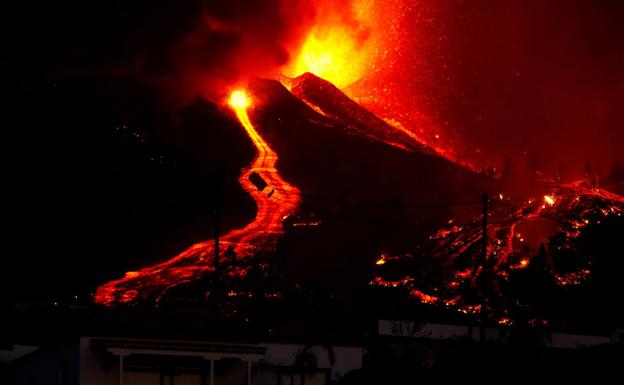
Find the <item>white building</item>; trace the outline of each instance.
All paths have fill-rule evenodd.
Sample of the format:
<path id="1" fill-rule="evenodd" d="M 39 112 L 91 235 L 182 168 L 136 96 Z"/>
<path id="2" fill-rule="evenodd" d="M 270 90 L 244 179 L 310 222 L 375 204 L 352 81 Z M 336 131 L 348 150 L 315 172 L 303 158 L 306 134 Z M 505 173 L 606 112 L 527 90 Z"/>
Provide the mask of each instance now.
<path id="1" fill-rule="evenodd" d="M 40 349 L 24 357 L 15 365 L 16 381 L 17 385 L 171 385 L 324 385 L 349 372 L 362 367 L 363 348 L 359 346 L 315 345 L 270 342 L 249 344 L 190 341 L 82 337 L 78 340 L 51 350 Z"/>

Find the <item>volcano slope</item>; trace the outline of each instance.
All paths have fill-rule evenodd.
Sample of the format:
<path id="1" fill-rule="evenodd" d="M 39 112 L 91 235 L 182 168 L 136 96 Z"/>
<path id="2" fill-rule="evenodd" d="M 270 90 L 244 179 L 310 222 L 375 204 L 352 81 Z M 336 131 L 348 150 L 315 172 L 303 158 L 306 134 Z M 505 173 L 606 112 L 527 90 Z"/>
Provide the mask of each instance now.
<path id="1" fill-rule="evenodd" d="M 481 270 L 475 264 L 481 239 L 478 225 L 482 193 L 510 196 L 499 181 L 449 161 L 405 132 L 389 125 L 354 102 L 326 81 L 308 74 L 290 82 L 291 91 L 278 81 L 257 79 L 249 85 L 254 105 L 249 111 L 250 119 L 258 133 L 279 157 L 276 166 L 281 176 L 302 193 L 298 211 L 283 221 L 284 236 L 270 249 L 257 250 L 235 266 L 228 266 L 221 282 L 229 297 L 255 300 L 261 291 L 263 298 L 282 298 L 289 289 L 305 287 L 312 291 L 328 293 L 343 304 L 370 303 L 370 287 L 391 287 L 403 298 L 412 298 L 437 312 L 451 308 L 470 315 L 478 312 L 483 293 L 475 284 Z M 514 296 L 524 296 L 522 285 L 504 279 L 510 275 L 519 276 L 539 265 L 541 277 L 561 284 L 582 282 L 587 274 L 584 265 L 560 258 L 567 267 L 545 269 L 538 262 L 544 259 L 539 243 L 523 244 L 523 237 L 549 240 L 549 236 L 571 235 L 565 228 L 580 231 L 558 244 L 572 250 L 576 241 L 592 244 L 583 236 L 585 219 L 596 222 L 610 213 L 618 214 L 621 197 L 580 183 L 563 186 L 542 184 L 529 200 L 502 198 L 493 213 L 498 219 L 490 226 L 489 264 L 495 277 L 487 289 L 489 301 L 498 306 L 492 317 L 503 323 L 526 316 L 513 311 Z M 165 299 L 176 302 L 188 298 L 205 298 L 214 282 L 209 279 L 190 279 L 182 283 L 169 283 Z M 536 295 L 522 303 L 522 308 L 541 306 Z M 213 107 L 223 116 L 216 120 L 231 121 L 228 111 Z M 265 180 L 253 180 L 248 180 L 256 186 L 264 186 Z M 279 191 L 267 199 L 279 199 Z M 225 152 L 220 157 L 239 157 Z"/>
<path id="2" fill-rule="evenodd" d="M 273 154 L 278 173 L 289 183 L 301 191 L 302 201 L 296 214 L 283 219 L 286 235 L 280 243 L 238 245 L 232 236 L 233 232 L 222 233 L 223 259 L 233 263 L 222 266 L 220 279 L 232 297 L 238 297 L 245 278 L 252 267 L 274 265 L 295 282 L 305 283 L 323 290 L 351 292 L 358 286 L 365 287 L 370 273 L 369 267 L 381 251 L 412 247 L 422 236 L 437 227 L 454 211 L 474 215 L 475 205 L 456 206 L 459 200 L 470 196 L 473 200 L 492 183 L 490 179 L 466 170 L 438 156 L 408 137 L 395 138 L 395 130 L 350 100 L 337 89 L 330 87 L 324 95 L 331 115 L 297 97 L 277 81 L 257 80 L 249 88 L 254 102 L 249 112 L 250 123 L 260 136 L 253 140 Z M 190 298 L 206 298 L 210 285 L 197 284 L 201 277 L 214 275 L 212 241 L 203 239 L 174 258 L 127 272 L 123 278 L 99 287 L 96 296 L 100 303 L 108 305 Z M 258 212 L 268 214 L 269 206 L 281 207 L 279 200 L 289 195 L 261 175 L 269 170 L 259 169 L 257 173 L 246 168 L 239 181 L 254 198 Z M 307 81 L 327 82 L 309 76 Z M 244 239 L 255 239 L 252 233 Z M 279 298 L 279 293 L 268 293 Z"/>
<path id="3" fill-rule="evenodd" d="M 251 117 L 260 132 L 280 156 L 278 167 L 283 176 L 302 191 L 302 202 L 299 212 L 288 224 L 287 234 L 275 256 L 286 265 L 285 270 L 299 281 L 322 286 L 324 290 L 352 291 L 365 285 L 369 281 L 370 268 L 381 253 L 414 248 L 432 231 L 448 221 L 448 217 L 470 217 L 480 211 L 479 199 L 483 191 L 496 190 L 497 182 L 493 179 L 466 169 L 436 155 L 434 151 L 392 127 L 352 101 L 339 90 L 323 80 L 308 74 L 290 91 L 277 81 L 256 79 L 249 87 L 258 104 Z M 318 85 L 314 101 L 306 97 L 299 88 L 304 82 L 308 86 Z"/>
<path id="4" fill-rule="evenodd" d="M 315 149 L 327 162 L 327 167 L 355 162 L 363 167 L 347 167 L 349 177 L 332 183 L 357 196 L 351 202 L 393 198 L 403 210 L 401 225 L 364 232 L 367 240 L 378 239 L 354 254 L 362 257 L 377 249 L 376 270 L 371 286 L 398 288 L 416 301 L 432 308 L 457 310 L 460 315 L 479 313 L 483 299 L 487 298 L 489 318 L 504 324 L 523 321 L 535 324 L 537 319 L 585 331 L 594 327 L 595 320 L 587 314 L 602 314 L 616 325 L 620 318 L 610 305 L 624 293 L 618 283 L 623 277 L 619 263 L 624 257 L 624 247 L 607 235 L 624 231 L 624 198 L 599 187 L 591 180 L 561 183 L 546 180 L 514 181 L 516 185 L 484 178 L 446 161 L 432 148 L 425 146 L 408 133 L 388 124 L 354 102 L 330 83 L 306 73 L 290 83 L 292 94 L 326 118 L 320 127 L 331 127 L 332 134 L 318 134 L 325 137 L 347 134 L 361 140 L 350 139 L 333 147 L 323 141 L 319 145 L 333 148 L 329 155 L 324 150 Z M 442 203 L 437 211 L 422 202 L 458 202 L 473 200 L 485 191 L 493 197 L 489 215 L 486 273 L 478 265 L 482 252 L 481 212 L 468 219 L 475 206 L 463 206 L 459 209 L 441 209 Z M 347 258 L 363 240 L 351 239 L 335 258 Z M 389 144 L 384 151 L 366 148 L 362 142 Z M 357 270 L 357 264 L 347 259 L 342 272 Z M 361 218 L 372 218 L 365 204 L 357 206 L 360 211 Z M 354 226 L 334 217 L 327 221 L 340 220 L 344 235 Z M 432 233 L 430 225 L 447 219 L 448 223 Z M 356 173 L 358 169 L 365 173 L 370 170 L 373 181 L 369 184 L 366 175 Z M 385 185 L 398 195 L 388 197 Z M 287 119 L 282 111 L 277 127 Z M 287 95 L 272 107 L 284 105 Z M 330 243 L 339 245 L 342 238 L 338 237 Z M 318 256 L 333 252 L 319 249 Z M 392 251 L 403 248 L 402 253 L 392 255 Z M 482 275 L 486 283 L 482 288 L 479 279 Z M 290 111 L 299 109 L 294 101 Z M 393 149 L 400 149 L 401 155 L 395 155 Z M 402 162 L 394 156 L 405 156 Z M 318 186 L 308 186 L 310 192 Z M 305 185 L 306 178 L 298 182 Z M 288 154 L 288 147 L 281 152 Z"/>
<path id="5" fill-rule="evenodd" d="M 240 170 L 254 159 L 254 148 L 228 108 L 198 98 L 180 109 L 166 108 L 158 89 L 133 79 L 93 76 L 65 77 L 53 86 L 41 80 L 33 81 L 33 87 L 18 90 L 13 97 L 21 102 L 15 111 L 22 119 L 13 131 L 11 143 L 15 174 L 10 176 L 14 200 L 8 212 L 13 233 L 10 237 L 9 250 L 14 253 L 26 253 L 24 258 L 12 258 L 5 263 L 8 297 L 47 302 L 74 301 L 75 296 L 87 303 L 95 287 L 126 272 L 166 260 L 191 244 L 210 238 L 212 233 L 217 174 L 224 174 L 221 198 L 222 213 L 221 228 L 223 232 L 249 224 L 255 214 L 254 201 L 238 182 Z"/>
<path id="6" fill-rule="evenodd" d="M 289 233 L 276 254 L 288 273 L 299 281 L 346 294 L 351 302 L 364 295 L 363 282 L 370 282 L 371 286 L 396 288 L 419 303 L 438 310 L 455 309 L 461 317 L 477 313 L 485 296 L 491 319 L 503 324 L 518 322 L 536 323 L 537 318 L 578 330 L 586 330 L 596 323 L 586 315 L 591 311 L 616 319 L 609 305 L 622 293 L 616 276 L 621 276 L 617 263 L 624 248 L 604 238 L 623 229 L 624 198 L 599 188 L 585 181 L 563 184 L 545 180 L 533 182 L 530 193 L 518 193 L 499 181 L 471 171 L 448 161 L 404 132 L 398 130 L 364 109 L 326 81 L 308 74 L 292 81 L 290 93 L 278 82 L 258 80 L 251 87 L 261 102 L 254 115 L 263 134 L 280 154 L 282 173 L 303 191 L 303 203 L 298 215 L 289 225 Z M 477 284 L 482 271 L 478 265 L 482 241 L 480 227 L 481 219 L 479 198 L 484 191 L 494 197 L 490 215 L 486 287 Z"/>

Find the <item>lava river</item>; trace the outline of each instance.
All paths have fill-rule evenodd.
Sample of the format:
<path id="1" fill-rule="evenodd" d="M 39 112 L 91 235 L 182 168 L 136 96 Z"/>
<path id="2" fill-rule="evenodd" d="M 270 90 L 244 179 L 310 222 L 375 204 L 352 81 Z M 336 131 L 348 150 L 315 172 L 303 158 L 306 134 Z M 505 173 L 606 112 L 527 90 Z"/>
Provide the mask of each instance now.
<path id="1" fill-rule="evenodd" d="M 576 249 L 576 241 L 588 227 L 598 225 L 609 218 L 624 216 L 624 197 L 596 187 L 583 180 L 565 184 L 555 184 L 549 187 L 546 195 L 533 197 L 525 202 L 513 204 L 501 195 L 493 201 L 487 233 L 487 267 L 491 276 L 488 280 L 489 294 L 483 294 L 490 300 L 500 301 L 509 299 L 503 288 L 515 271 L 528 268 L 540 253 L 540 245 L 559 252 Z M 467 314 L 480 312 L 479 296 L 470 298 L 464 295 L 472 289 L 479 290 L 477 278 L 481 276 L 482 268 L 476 264 L 482 254 L 483 235 L 480 216 L 466 224 L 447 226 L 429 237 L 429 242 L 419 248 L 419 254 L 432 264 L 443 263 L 443 273 L 435 279 L 429 279 L 427 270 L 421 273 L 411 264 L 415 259 L 413 255 L 389 256 L 385 254 L 376 262 L 381 272 L 370 282 L 374 286 L 407 288 L 411 296 L 426 304 L 444 306 Z M 577 286 L 589 280 L 592 274 L 592 256 L 583 254 L 581 258 L 563 268 L 557 267 L 553 261 L 546 271 L 560 287 Z M 509 308 L 521 303 L 517 302 L 498 309 L 489 309 L 493 318 L 504 324 L 511 323 Z M 414 275 L 404 275 L 406 271 L 414 272 Z M 391 280 L 384 278 L 389 275 L 393 276 Z M 533 242 L 529 242 L 528 237 L 534 238 Z"/>
<path id="2" fill-rule="evenodd" d="M 298 189 L 282 179 L 276 168 L 278 157 L 256 130 L 250 120 L 248 113 L 252 100 L 245 91 L 237 90 L 230 95 L 228 103 L 257 149 L 257 156 L 250 166 L 243 170 L 239 180 L 244 189 L 252 196 L 257 206 L 257 212 L 253 221 L 241 229 L 234 230 L 220 237 L 219 249 L 228 251 L 220 253 L 221 260 L 228 257 L 243 260 L 251 258 L 258 250 L 273 247 L 275 242 L 283 232 L 282 223 L 298 206 L 300 199 L 300 193 Z M 195 280 L 215 270 L 214 258 L 215 250 L 214 239 L 195 244 L 168 261 L 136 271 L 127 272 L 123 278 L 106 283 L 97 289 L 94 298 L 97 303 L 110 306 L 119 303 L 132 303 L 144 300 L 159 300 L 168 290 L 181 284 Z"/>

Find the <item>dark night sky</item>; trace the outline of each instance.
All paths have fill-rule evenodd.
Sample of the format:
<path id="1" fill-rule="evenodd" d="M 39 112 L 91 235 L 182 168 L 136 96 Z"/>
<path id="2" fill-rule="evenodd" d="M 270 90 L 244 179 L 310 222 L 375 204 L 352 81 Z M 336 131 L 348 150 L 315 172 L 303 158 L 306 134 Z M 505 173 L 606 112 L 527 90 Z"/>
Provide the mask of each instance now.
<path id="1" fill-rule="evenodd" d="M 183 136 L 170 128 L 179 124 L 179 98 L 173 108 L 170 92 L 181 84 L 176 77 L 192 73 L 180 60 L 172 60 L 170 52 L 195 46 L 180 46 L 183 37 L 197 29 L 199 1 L 73 1 L 2 5 L 3 89 L 6 179 L 9 240 L 3 259 L 9 298 L 17 292 L 69 291 L 75 281 L 86 285 L 124 265 L 123 255 L 162 254 L 181 248 L 185 232 L 200 234 L 204 223 L 210 221 L 210 207 L 198 208 L 212 189 L 209 181 L 213 171 L 199 149 L 187 147 L 198 139 Z M 424 108 L 437 119 L 446 120 L 468 143 L 500 156 L 538 153 L 552 168 L 564 162 L 576 172 L 586 160 L 597 162 L 605 173 L 614 161 L 624 159 L 624 5 L 623 0 L 476 1 L 444 0 L 435 14 L 436 24 L 427 31 L 444 35 L 444 43 L 427 51 L 427 79 L 414 75 L 405 85 L 419 88 L 429 104 Z M 201 43 L 209 47 L 203 55 L 186 56 L 194 68 L 223 68 L 229 59 L 239 61 L 236 50 L 242 47 L 235 36 L 211 36 Z M 261 44 L 283 43 L 297 35 L 299 24 L 268 19 L 272 28 Z M 237 1 L 212 11 L 216 16 L 238 20 L 230 11 Z M 263 65 L 268 66 L 285 61 L 281 45 Z M 250 10 L 264 15 L 276 1 L 263 1 Z M 173 186 L 202 178 L 206 180 L 183 192 Z M 237 67 L 238 72 L 210 75 L 230 81 L 247 68 Z M 238 137 L 219 137 L 244 153 L 250 149 L 235 145 Z M 171 232 L 180 236 L 158 242 L 153 240 Z M 92 264 L 107 261 L 100 271 L 93 272 Z M 301 8 L 301 20 L 308 20 L 305 8 Z"/>

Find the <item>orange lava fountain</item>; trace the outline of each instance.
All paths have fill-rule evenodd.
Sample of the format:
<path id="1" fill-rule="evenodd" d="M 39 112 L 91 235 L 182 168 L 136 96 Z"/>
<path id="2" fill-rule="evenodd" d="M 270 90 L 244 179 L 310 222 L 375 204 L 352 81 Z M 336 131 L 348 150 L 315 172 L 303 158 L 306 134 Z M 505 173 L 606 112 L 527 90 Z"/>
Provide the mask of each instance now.
<path id="1" fill-rule="evenodd" d="M 294 78 L 309 72 L 330 82 L 340 89 L 344 89 L 355 82 L 376 72 L 381 62 L 387 55 L 386 48 L 390 42 L 386 22 L 395 16 L 387 16 L 389 10 L 396 10 L 397 1 L 393 0 L 392 5 L 375 1 L 365 0 L 352 0 L 349 12 L 343 13 L 331 8 L 327 9 L 320 8 L 317 23 L 311 27 L 301 45 L 286 65 L 281 69 L 281 73 L 288 78 Z"/>
<path id="2" fill-rule="evenodd" d="M 297 208 L 300 200 L 300 191 L 282 179 L 275 167 L 278 159 L 277 155 L 258 133 L 249 118 L 248 111 L 252 104 L 252 98 L 243 90 L 236 90 L 231 93 L 228 103 L 234 112 L 257 149 L 257 156 L 251 165 L 243 171 L 239 179 L 242 186 L 253 198 L 257 205 L 257 212 L 253 221 L 243 228 L 231 231 L 220 238 L 219 246 L 221 250 L 227 250 L 227 255 L 239 260 L 250 259 L 260 249 L 273 247 L 277 238 L 283 234 L 282 222 Z M 98 288 L 94 298 L 97 303 L 109 306 L 119 303 L 132 303 L 141 300 L 158 300 L 170 289 L 179 285 L 199 278 L 215 270 L 214 261 L 214 240 L 196 243 L 175 257 L 165 262 L 133 272 L 127 272 L 123 278 L 106 283 Z M 259 177 L 266 183 L 266 187 L 257 187 L 251 180 Z M 226 255 L 220 255 L 222 260 Z"/>

